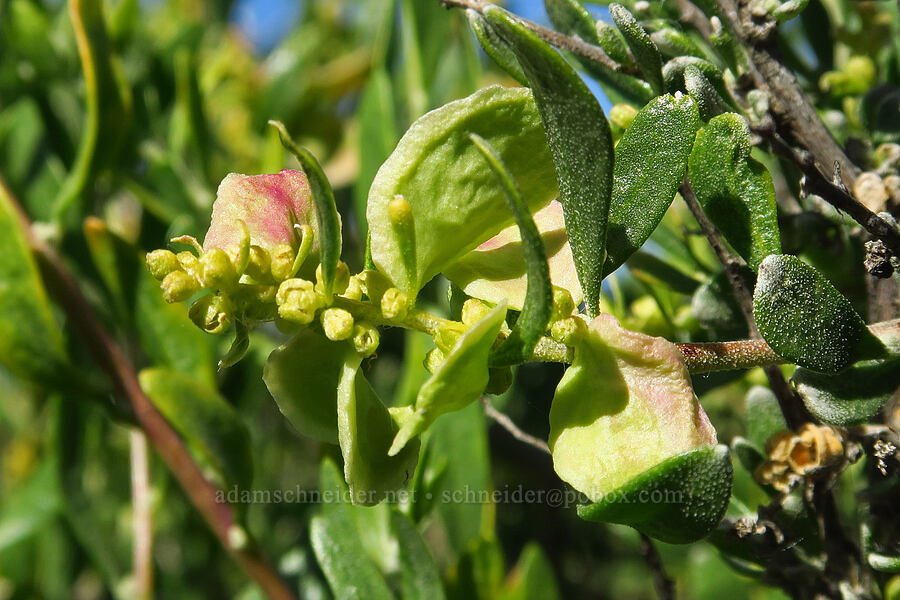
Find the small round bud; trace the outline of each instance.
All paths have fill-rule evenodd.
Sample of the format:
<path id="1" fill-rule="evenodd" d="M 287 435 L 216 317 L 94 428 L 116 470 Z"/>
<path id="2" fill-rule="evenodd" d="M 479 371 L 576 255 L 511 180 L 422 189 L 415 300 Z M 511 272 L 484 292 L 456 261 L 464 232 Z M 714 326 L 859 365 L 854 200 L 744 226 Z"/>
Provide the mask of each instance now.
<path id="1" fill-rule="evenodd" d="M 248 263 L 245 272 L 248 276 L 257 281 L 261 282 L 269 279 L 271 272 L 271 259 L 269 253 L 263 248 L 257 245 L 250 245 Z"/>
<path id="2" fill-rule="evenodd" d="M 570 292 L 563 288 L 554 285 L 552 289 L 553 297 L 553 310 L 551 322 L 571 316 L 575 309 L 575 304 Z"/>
<path id="3" fill-rule="evenodd" d="M 174 271 L 165 276 L 160 286 L 162 291 L 163 297 L 167 303 L 181 302 L 188 299 L 197 291 L 199 287 L 195 279 L 183 271 Z"/>
<path id="4" fill-rule="evenodd" d="M 406 295 L 397 288 L 388 288 L 382 296 L 380 304 L 383 317 L 390 320 L 401 320 L 405 318 L 408 310 L 408 299 Z"/>
<path id="5" fill-rule="evenodd" d="M 351 276 L 348 280 L 348 284 L 346 289 L 340 294 L 345 298 L 353 300 L 361 300 L 362 296 L 362 287 L 359 278 L 355 276 Z"/>
<path id="6" fill-rule="evenodd" d="M 149 271 L 154 278 L 158 280 L 162 280 L 169 274 L 174 271 L 182 269 L 178 259 L 174 253 L 165 249 L 157 249 L 146 254 L 146 263 Z"/>
<path id="7" fill-rule="evenodd" d="M 449 354 L 456 344 L 459 339 L 465 332 L 465 328 L 463 324 L 454 322 L 440 325 L 437 332 L 434 337 L 436 345 L 445 353 Z"/>
<path id="8" fill-rule="evenodd" d="M 333 341 L 340 341 L 348 338 L 353 334 L 354 328 L 354 319 L 351 313 L 343 309 L 331 307 L 322 311 L 319 318 L 326 337 Z"/>
<path id="9" fill-rule="evenodd" d="M 376 328 L 368 324 L 360 323 L 353 326 L 353 333 L 352 342 L 356 351 L 363 356 L 369 356 L 377 350 L 380 340 L 380 334 Z"/>
<path id="10" fill-rule="evenodd" d="M 585 335 L 587 326 L 582 318 L 574 316 L 555 321 L 550 328 L 551 337 L 558 342 L 568 345 L 572 345 Z"/>
<path id="11" fill-rule="evenodd" d="M 638 109 L 628 104 L 620 103 L 614 105 L 609 112 L 609 119 L 611 124 L 625 131 L 631 125 L 638 113 Z"/>
<path id="12" fill-rule="evenodd" d="M 333 288 L 333 293 L 342 295 L 349 285 L 350 276 L 349 267 L 343 261 L 339 262 L 336 270 Z M 316 281 L 316 287 L 319 291 L 324 290 L 322 283 L 322 270 L 321 264 L 316 267 L 315 275 Z"/>
<path id="13" fill-rule="evenodd" d="M 512 369 L 509 367 L 489 368 L 489 381 L 484 392 L 491 394 L 498 395 L 505 393 L 511 385 L 513 380 Z"/>
<path id="14" fill-rule="evenodd" d="M 270 273 L 276 282 L 283 281 L 292 274 L 296 253 L 294 249 L 288 244 L 280 244 L 271 251 Z"/>
<path id="15" fill-rule="evenodd" d="M 195 302 L 189 310 L 189 315 L 193 323 L 208 333 L 217 334 L 224 332 L 231 324 L 231 315 L 234 309 L 232 302 L 225 294 L 208 294 Z"/>
<path id="16" fill-rule="evenodd" d="M 446 358 L 445 354 L 438 348 L 434 348 L 427 353 L 423 365 L 432 374 L 439 368 Z"/>
<path id="17" fill-rule="evenodd" d="M 461 319 L 462 323 L 469 327 L 473 325 L 486 315 L 491 310 L 491 306 L 479 299 L 471 298 L 464 301 L 461 311 Z"/>
<path id="18" fill-rule="evenodd" d="M 397 194 L 388 204 L 388 215 L 391 222 L 394 226 L 407 226 L 412 223 L 413 216 L 411 207 L 402 195 Z"/>
<path id="19" fill-rule="evenodd" d="M 283 281 L 280 285 L 276 294 L 276 302 L 278 306 L 278 313 L 283 319 L 303 324 L 308 324 L 314 319 L 316 310 L 321 306 L 319 298 L 315 292 L 313 283 L 302 279 L 294 278 Z"/>
<path id="20" fill-rule="evenodd" d="M 201 284 L 204 288 L 215 289 L 227 289 L 231 287 L 236 283 L 237 275 L 234 265 L 226 252 L 219 248 L 212 248 L 204 253 L 199 259 L 199 279 Z"/>
<path id="21" fill-rule="evenodd" d="M 192 276 L 196 277 L 199 271 L 199 261 L 196 255 L 189 251 L 182 251 L 177 254 L 176 257 L 181 266 L 181 268 Z"/>

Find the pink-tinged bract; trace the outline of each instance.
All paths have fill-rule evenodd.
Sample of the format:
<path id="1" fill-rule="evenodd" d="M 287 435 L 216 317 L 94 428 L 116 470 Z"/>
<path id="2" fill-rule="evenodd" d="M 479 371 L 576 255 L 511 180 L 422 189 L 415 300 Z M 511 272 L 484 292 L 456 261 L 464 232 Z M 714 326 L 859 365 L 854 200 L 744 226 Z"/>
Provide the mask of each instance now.
<path id="1" fill-rule="evenodd" d="M 244 235 L 240 221 L 244 222 L 250 235 L 251 244 L 270 250 L 281 244 L 290 244 L 296 248 L 299 243 L 299 233 L 294 226 L 306 224 L 317 232 L 317 222 L 309 183 L 304 172 L 287 169 L 275 174 L 247 175 L 231 173 L 220 182 L 213 208 L 211 222 L 203 243 L 204 249 L 221 248 L 226 250 L 240 246 Z"/>

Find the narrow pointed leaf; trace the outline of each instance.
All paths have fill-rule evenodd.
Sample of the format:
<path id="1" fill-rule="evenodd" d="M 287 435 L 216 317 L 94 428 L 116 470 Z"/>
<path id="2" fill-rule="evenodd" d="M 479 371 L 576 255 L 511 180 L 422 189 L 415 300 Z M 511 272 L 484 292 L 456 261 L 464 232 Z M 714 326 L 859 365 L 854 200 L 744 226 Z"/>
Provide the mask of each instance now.
<path id="1" fill-rule="evenodd" d="M 430 553 L 414 523 L 406 516 L 393 509 L 391 513 L 391 525 L 399 547 L 402 599 L 407 600 L 442 600 L 445 596 L 438 569 Z"/>
<path id="2" fill-rule="evenodd" d="M 480 45 L 487 55 L 510 76 L 524 86 L 528 86 L 528 80 L 518 62 L 514 53 L 507 43 L 492 29 L 488 25 L 482 16 L 477 12 L 471 9 L 467 9 L 466 14 L 472 29 Z"/>
<path id="3" fill-rule="evenodd" d="M 496 149 L 522 189 L 524 199 L 532 210 L 545 206 L 558 194 L 553 165 L 540 117 L 530 91 L 523 88 L 510 89 L 492 86 L 426 114 L 412 125 L 377 174 L 370 190 L 367 212 L 371 241 L 372 258 L 377 268 L 410 297 L 414 297 L 420 288 L 448 265 L 513 223 L 503 192 L 481 154 L 468 138 L 472 132 L 482 136 Z M 415 226 L 416 272 L 411 279 L 407 274 L 400 244 L 390 218 L 389 205 L 400 194 L 410 205 Z M 409 280 L 417 282 L 414 289 L 409 289 Z"/>
<path id="4" fill-rule="evenodd" d="M 544 550 L 536 542 L 530 542 L 523 549 L 516 564 L 508 578 L 505 592 L 503 596 L 503 600 L 557 600 L 562 597 L 558 587 L 552 564 Z"/>
<path id="5" fill-rule="evenodd" d="M 657 95 L 664 93 L 665 89 L 663 84 L 662 63 L 662 58 L 659 50 L 646 31 L 626 8 L 619 4 L 611 4 L 609 8 L 611 16 L 624 37 L 640 70 Z"/>
<path id="6" fill-rule="evenodd" d="M 0 362 L 15 375 L 44 384 L 53 383 L 63 384 L 60 377 L 67 362 L 61 330 L 53 316 L 50 303 L 21 226 L 19 219 L 4 182 L 0 181 Z"/>
<path id="7" fill-rule="evenodd" d="M 696 104 L 689 96 L 664 95 L 650 101 L 637 115 L 615 148 L 615 166 L 607 238 L 607 257 L 603 272 L 605 276 L 614 271 L 645 243 L 662 219 L 682 182 L 700 122 Z"/>
<path id="8" fill-rule="evenodd" d="M 489 381 L 488 359 L 491 348 L 498 334 L 506 313 L 506 303 L 502 302 L 464 332 L 444 360 L 421 388 L 413 406 L 399 407 L 391 412 L 401 427 L 391 447 L 391 455 L 396 454 L 415 436 L 424 431 L 441 414 L 462 409 L 480 397 Z"/>
<path id="9" fill-rule="evenodd" d="M 764 166 L 750 157 L 749 129 L 743 118 L 735 113 L 726 113 L 712 119 L 698 134 L 690 160 L 690 180 L 698 200 L 711 221 L 717 226 L 731 246 L 747 261 L 754 271 L 767 255 L 782 253 L 777 215 L 774 185 L 771 176 Z"/>
<path id="10" fill-rule="evenodd" d="M 760 264 L 754 298 L 754 316 L 761 335 L 777 354 L 791 362 L 818 372 L 835 373 L 859 360 L 880 357 L 884 352 L 884 346 L 867 328 L 848 300 L 826 279 L 813 268 L 796 257 L 788 255 L 770 255 Z"/>
<path id="11" fill-rule="evenodd" d="M 320 259 L 324 286 L 326 295 L 331 295 L 338 264 L 340 260 L 342 243 L 341 234 L 341 224 L 332 189 L 317 159 L 306 149 L 296 145 L 285 128 L 284 124 L 278 121 L 269 121 L 269 124 L 278 130 L 282 143 L 297 159 L 308 180 L 315 206 L 318 228 L 317 233 L 321 255 Z"/>
<path id="12" fill-rule="evenodd" d="M 402 450 L 391 455 L 388 452 L 399 428 L 360 370 L 361 357 L 350 349 L 345 358 L 337 388 L 337 409 L 338 437 L 344 461 L 344 475 L 354 504 L 373 505 L 381 501 L 387 493 L 404 487 L 414 473 L 419 451 L 419 440 L 411 440 Z"/>
<path id="13" fill-rule="evenodd" d="M 576 35 L 588 43 L 596 44 L 598 39 L 595 21 L 586 8 L 577 0 L 544 0 L 544 6 L 554 28 L 567 35 Z"/>
<path id="14" fill-rule="evenodd" d="M 358 541 L 358 531 L 351 520 L 338 518 L 327 513 L 312 518 L 310 525 L 310 537 L 314 553 L 335 598 L 350 600 L 395 600 L 385 581 L 371 560 L 367 557 L 365 551 Z"/>
<path id="15" fill-rule="evenodd" d="M 272 352 L 267 360 L 263 373 L 263 379 L 281 411 L 298 432 L 314 439 L 330 443 L 338 443 L 337 410 L 337 390 L 348 345 L 331 341 L 309 328 L 304 328 L 289 341 Z"/>
<path id="16" fill-rule="evenodd" d="M 688 65 L 684 71 L 684 82 L 687 93 L 691 95 L 697 103 L 702 121 L 708 121 L 717 115 L 730 111 L 727 103 L 720 97 L 718 92 L 711 83 L 695 65 Z"/>
<path id="17" fill-rule="evenodd" d="M 545 333 L 552 314 L 553 302 L 548 263 L 542 240 L 537 228 L 516 184 L 497 152 L 482 137 L 472 134 L 471 139 L 483 154 L 505 192 L 508 205 L 515 218 L 521 237 L 524 257 L 527 269 L 527 291 L 522 311 L 511 333 L 495 351 L 492 356 L 492 363 L 496 365 L 515 364 L 529 359 L 539 338 Z"/>
<path id="18" fill-rule="evenodd" d="M 512 47 L 531 85 L 546 131 L 556 170 L 560 192 L 559 199 L 564 208 L 566 225 L 580 282 L 585 295 L 588 315 L 594 316 L 598 310 L 603 266 L 606 256 L 605 247 L 612 183 L 613 148 L 609 125 L 598 102 L 571 66 L 556 52 L 504 10 L 490 5 L 484 12 L 486 20 Z"/>
<path id="19" fill-rule="evenodd" d="M 253 466 L 249 433 L 241 418 L 227 401 L 218 394 L 216 390 L 201 383 L 188 376 L 163 368 L 144 369 L 139 375 L 140 385 L 163 415 L 186 441 L 189 447 L 220 474 L 227 486 L 237 485 L 242 491 L 252 487 Z"/>

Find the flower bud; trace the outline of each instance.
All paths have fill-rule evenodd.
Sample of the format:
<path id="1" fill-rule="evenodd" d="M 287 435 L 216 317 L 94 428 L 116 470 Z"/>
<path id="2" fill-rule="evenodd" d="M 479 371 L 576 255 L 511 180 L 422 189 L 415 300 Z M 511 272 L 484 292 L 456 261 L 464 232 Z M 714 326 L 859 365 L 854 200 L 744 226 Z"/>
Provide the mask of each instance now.
<path id="1" fill-rule="evenodd" d="M 348 279 L 348 284 L 346 289 L 340 294 L 345 298 L 353 300 L 361 300 L 363 291 L 359 278 L 356 276 L 350 276 Z"/>
<path id="2" fill-rule="evenodd" d="M 201 284 L 204 288 L 215 289 L 227 289 L 233 286 L 237 280 L 237 274 L 234 265 L 226 252 L 219 248 L 212 248 L 204 253 L 199 259 L 199 279 Z"/>
<path id="3" fill-rule="evenodd" d="M 176 257 L 181 266 L 182 269 L 193 277 L 197 277 L 199 270 L 199 261 L 196 255 L 189 251 L 182 251 L 177 254 Z"/>
<path id="4" fill-rule="evenodd" d="M 459 339 L 466 331 L 465 327 L 462 323 L 450 322 L 439 326 L 437 333 L 433 336 L 437 347 L 444 353 L 449 354 L 455 346 Z"/>
<path id="5" fill-rule="evenodd" d="M 357 275 L 358 280 L 362 287 L 363 291 L 369 300 L 377 302 L 379 301 L 387 289 L 391 287 L 390 281 L 380 272 L 373 270 L 366 270 Z"/>
<path id="6" fill-rule="evenodd" d="M 390 320 L 401 320 L 406 317 L 408 308 L 408 299 L 406 295 L 397 288 L 390 288 L 384 292 L 381 298 L 381 311 L 384 318 Z"/>
<path id="7" fill-rule="evenodd" d="M 269 279 L 271 272 L 271 259 L 268 251 L 257 245 L 250 245 L 248 263 L 244 273 L 256 281 L 261 282 Z"/>
<path id="8" fill-rule="evenodd" d="M 169 250 L 163 249 L 158 249 L 150 252 L 146 256 L 146 262 L 148 269 L 153 277 L 158 280 L 162 280 L 173 271 L 180 270 L 181 266 L 175 254 Z"/>
<path id="9" fill-rule="evenodd" d="M 610 123 L 623 130 L 627 130 L 634 120 L 639 111 L 636 108 L 628 104 L 620 103 L 615 105 L 610 109 L 609 116 Z"/>
<path id="10" fill-rule="evenodd" d="M 208 333 L 217 334 L 224 332 L 230 325 L 234 307 L 227 295 L 219 293 L 206 295 L 195 302 L 189 310 L 189 315 L 193 323 Z"/>
<path id="11" fill-rule="evenodd" d="M 338 264 L 334 279 L 333 292 L 338 295 L 343 294 L 349 285 L 350 277 L 349 267 L 342 261 L 338 263 Z M 324 291 L 324 287 L 322 284 L 322 274 L 321 263 L 316 268 L 315 274 L 316 282 L 316 289 L 320 291 Z"/>
<path id="12" fill-rule="evenodd" d="M 340 341 L 348 338 L 353 334 L 354 328 L 354 319 L 351 313 L 343 309 L 331 307 L 321 312 L 320 317 L 320 322 L 326 336 L 333 341 Z"/>
<path id="13" fill-rule="evenodd" d="M 380 334 L 376 328 L 368 324 L 361 323 L 354 325 L 352 341 L 355 349 L 359 354 L 365 357 L 371 355 L 377 350 L 380 340 Z"/>
<path id="14" fill-rule="evenodd" d="M 288 244 L 280 244 L 271 251 L 270 271 L 273 278 L 277 283 L 285 280 L 292 275 L 293 267 L 296 254 L 293 248 Z"/>
<path id="15" fill-rule="evenodd" d="M 461 311 L 461 321 L 468 327 L 473 325 L 488 313 L 493 308 L 486 303 L 478 299 L 471 298 L 464 301 Z"/>
<path id="16" fill-rule="evenodd" d="M 587 326 L 582 318 L 575 316 L 558 320 L 552 323 L 550 330 L 551 337 L 558 342 L 568 345 L 574 345 L 577 341 L 583 337 L 587 330 Z"/>
<path id="17" fill-rule="evenodd" d="M 174 271 L 165 276 L 160 285 L 164 299 L 169 303 L 181 302 L 187 300 L 198 290 L 199 286 L 193 277 L 183 271 Z"/>
<path id="18" fill-rule="evenodd" d="M 313 283 L 306 280 L 294 278 L 283 281 L 279 287 L 276 296 L 279 316 L 286 320 L 308 325 L 314 319 L 316 310 L 321 306 L 319 299 L 315 292 Z"/>
<path id="19" fill-rule="evenodd" d="M 557 286 L 552 286 L 553 302 L 553 310 L 551 318 L 551 322 L 570 317 L 576 308 L 571 293 L 567 290 Z"/>

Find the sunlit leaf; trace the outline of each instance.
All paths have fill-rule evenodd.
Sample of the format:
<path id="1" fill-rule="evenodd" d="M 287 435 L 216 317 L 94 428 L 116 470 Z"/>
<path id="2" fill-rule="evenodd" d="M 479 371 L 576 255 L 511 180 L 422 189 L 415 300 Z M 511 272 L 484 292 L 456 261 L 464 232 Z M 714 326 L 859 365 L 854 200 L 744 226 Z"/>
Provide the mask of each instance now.
<path id="1" fill-rule="evenodd" d="M 644 78 L 650 83 L 654 91 L 658 95 L 664 92 L 662 68 L 662 58 L 658 49 L 647 32 L 637 21 L 628 9 L 619 4 L 611 4 L 609 11 L 614 21 L 624 37 Z"/>

